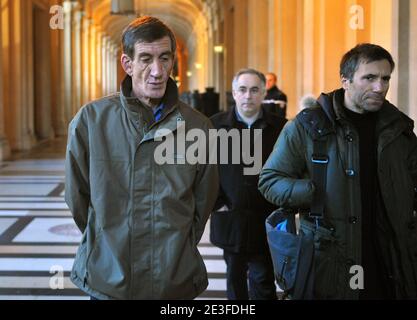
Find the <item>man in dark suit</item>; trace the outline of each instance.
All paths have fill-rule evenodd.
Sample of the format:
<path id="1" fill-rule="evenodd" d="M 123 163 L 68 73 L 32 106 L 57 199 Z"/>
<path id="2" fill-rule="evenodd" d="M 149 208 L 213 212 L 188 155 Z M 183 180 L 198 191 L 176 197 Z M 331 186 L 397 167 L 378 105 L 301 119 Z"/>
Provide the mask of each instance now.
<path id="1" fill-rule="evenodd" d="M 218 153 L 218 165 L 220 177 L 220 191 L 211 220 L 210 238 L 212 243 L 224 250 L 224 256 L 227 266 L 227 299 L 276 299 L 276 290 L 274 282 L 274 274 L 265 231 L 265 219 L 276 207 L 264 199 L 257 188 L 259 171 L 271 152 L 279 134 L 285 123 L 286 119 L 262 109 L 261 105 L 266 93 L 265 86 L 266 82 L 264 74 L 252 69 L 243 69 L 236 74 L 233 81 L 233 95 L 236 105 L 229 111 L 216 114 L 211 119 L 215 128 L 220 131 L 225 130 L 233 139 L 227 138 L 227 145 L 221 144 L 221 149 Z M 254 161 L 260 166 L 258 171 L 254 170 L 249 173 L 247 159 L 248 154 L 254 157 Z M 221 152 L 228 152 L 227 163 L 221 159 Z M 237 156 L 237 150 L 243 149 Z M 235 160 L 238 155 L 240 162 Z"/>
<path id="2" fill-rule="evenodd" d="M 266 79 L 266 85 L 267 93 L 264 100 L 262 105 L 267 111 L 275 113 L 279 115 L 284 118 L 286 118 L 287 101 L 287 97 L 285 93 L 278 88 L 276 84 L 277 80 L 277 76 L 273 73 L 270 72 L 265 75 Z"/>

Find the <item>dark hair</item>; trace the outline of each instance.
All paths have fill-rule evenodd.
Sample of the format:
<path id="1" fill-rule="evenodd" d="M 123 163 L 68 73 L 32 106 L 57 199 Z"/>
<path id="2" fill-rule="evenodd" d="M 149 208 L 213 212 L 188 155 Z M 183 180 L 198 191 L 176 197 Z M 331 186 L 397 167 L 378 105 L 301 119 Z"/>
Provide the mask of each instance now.
<path id="1" fill-rule="evenodd" d="M 395 69 L 395 64 L 391 55 L 387 50 L 380 46 L 368 43 L 362 43 L 364 44 L 359 44 L 345 54 L 342 59 L 340 65 L 340 75 L 343 77 L 352 81 L 354 74 L 357 70 L 361 62 L 368 63 L 381 60 L 386 60 L 390 63 L 391 67 L 391 72 Z"/>
<path id="2" fill-rule="evenodd" d="M 234 77 L 232 82 L 232 86 L 233 90 L 237 90 L 237 83 L 240 76 L 244 74 L 249 74 L 256 75 L 261 81 L 261 88 L 264 92 L 265 91 L 266 83 L 266 79 L 263 73 L 260 72 L 254 69 L 248 68 L 244 69 L 242 69 L 237 72 Z"/>
<path id="3" fill-rule="evenodd" d="M 176 50 L 176 40 L 174 35 L 170 28 L 157 18 L 149 16 L 143 16 L 136 19 L 129 24 L 124 30 L 122 36 L 122 40 L 123 52 L 129 56 L 130 58 L 134 59 L 134 50 L 136 42 L 152 42 L 160 39 L 166 36 L 170 37 L 171 43 L 171 49 L 174 54 Z"/>

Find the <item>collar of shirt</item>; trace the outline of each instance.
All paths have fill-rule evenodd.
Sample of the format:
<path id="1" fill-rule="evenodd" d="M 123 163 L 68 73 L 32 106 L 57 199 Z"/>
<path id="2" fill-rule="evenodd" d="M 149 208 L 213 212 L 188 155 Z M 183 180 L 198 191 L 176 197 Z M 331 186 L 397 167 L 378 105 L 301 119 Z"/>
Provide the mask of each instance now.
<path id="1" fill-rule="evenodd" d="M 161 118 L 163 114 L 164 107 L 165 107 L 164 103 L 162 103 L 155 109 L 153 109 L 153 112 L 155 121 L 159 121 Z"/>
<path id="2" fill-rule="evenodd" d="M 165 105 L 162 101 L 161 103 L 157 108 L 153 109 L 152 109 L 154 117 L 155 122 L 159 121 L 161 118 L 162 117 L 165 106 Z M 130 97 L 134 97 L 133 93 L 133 89 L 130 93 Z"/>
<path id="3" fill-rule="evenodd" d="M 238 111 L 237 106 L 235 109 L 235 113 L 238 121 L 245 123 L 248 127 L 248 128 L 252 128 L 251 127 L 256 121 L 257 120 L 261 118 L 262 118 L 263 114 L 263 112 L 262 107 L 258 113 L 257 117 L 256 118 L 253 122 L 252 124 L 247 123 L 241 116 Z"/>

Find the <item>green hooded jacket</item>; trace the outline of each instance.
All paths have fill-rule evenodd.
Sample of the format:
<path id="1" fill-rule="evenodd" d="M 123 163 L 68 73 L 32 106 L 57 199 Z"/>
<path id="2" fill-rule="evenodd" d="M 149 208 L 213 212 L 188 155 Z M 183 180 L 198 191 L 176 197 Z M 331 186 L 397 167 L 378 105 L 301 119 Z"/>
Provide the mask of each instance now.
<path id="1" fill-rule="evenodd" d="M 194 299 L 208 286 L 207 272 L 202 258 L 197 248 L 217 196 L 219 182 L 217 166 L 201 163 L 191 164 L 187 161 L 183 164 L 176 163 L 185 159 L 185 152 L 192 142 L 185 140 L 185 149 L 177 147 L 176 138 L 179 134 L 178 124 L 183 123 L 186 133 L 195 128 L 203 130 L 206 135 L 212 125 L 209 119 L 178 100 L 177 88 L 173 80 L 168 81 L 166 94 L 163 99 L 164 111 L 160 120 L 154 122 L 152 110 L 144 106 L 135 98 L 131 97 L 131 79 L 128 75 L 122 83 L 121 92 L 90 103 L 80 109 L 69 126 L 66 165 L 65 199 L 82 234 L 82 238 L 71 273 L 71 279 L 81 290 L 98 299 Z M 176 164 L 158 164 L 154 157 L 157 149 L 171 132 L 176 149 L 167 148 L 165 156 Z"/>
<path id="2" fill-rule="evenodd" d="M 317 105 L 304 109 L 295 120 L 287 123 L 280 135 L 272 152 L 261 172 L 259 182 L 259 189 L 266 199 L 279 206 L 300 210 L 300 227 L 307 235 L 314 231 L 314 221 L 305 213 L 309 210 L 314 190 L 314 186 L 310 178 L 312 173 L 313 136 L 326 139 L 327 153 L 329 160 L 327 167 L 327 184 L 325 196 L 324 221 L 325 227 L 320 226 L 315 235 L 315 278 L 314 293 L 316 299 L 359 299 L 359 290 L 351 288 L 351 281 L 354 274 L 350 273 L 352 265 L 361 265 L 361 192 L 368 192 L 360 189 L 359 172 L 359 144 L 357 131 L 344 114 L 342 103 L 343 99 L 343 88 L 328 94 L 322 94 L 318 100 Z M 413 121 L 386 100 L 377 116 L 376 128 L 377 146 L 377 168 L 381 203 L 392 233 L 389 242 L 382 238 L 385 267 L 394 288 L 396 298 L 417 298 L 417 215 L 414 209 L 417 181 L 417 140 L 413 130 Z"/>

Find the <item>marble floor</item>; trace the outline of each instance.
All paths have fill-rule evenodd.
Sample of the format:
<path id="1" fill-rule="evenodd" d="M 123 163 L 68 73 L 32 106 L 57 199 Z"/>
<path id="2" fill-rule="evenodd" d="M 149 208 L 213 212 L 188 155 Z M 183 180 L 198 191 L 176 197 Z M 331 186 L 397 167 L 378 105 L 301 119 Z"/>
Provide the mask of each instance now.
<path id="1" fill-rule="evenodd" d="M 64 201 L 64 167 L 65 139 L 58 139 L 44 144 L 30 152 L 15 155 L 10 161 L 0 162 L 0 299 L 31 300 L 70 299 L 89 299 L 84 293 L 73 285 L 69 279 L 70 272 L 81 235 L 74 223 L 70 213 Z M 209 243 L 208 223 L 205 232 L 198 247 L 204 259 L 209 277 L 209 286 L 197 299 L 226 299 L 225 264 L 220 250 Z M 58 275 L 64 276 L 58 279 Z"/>

